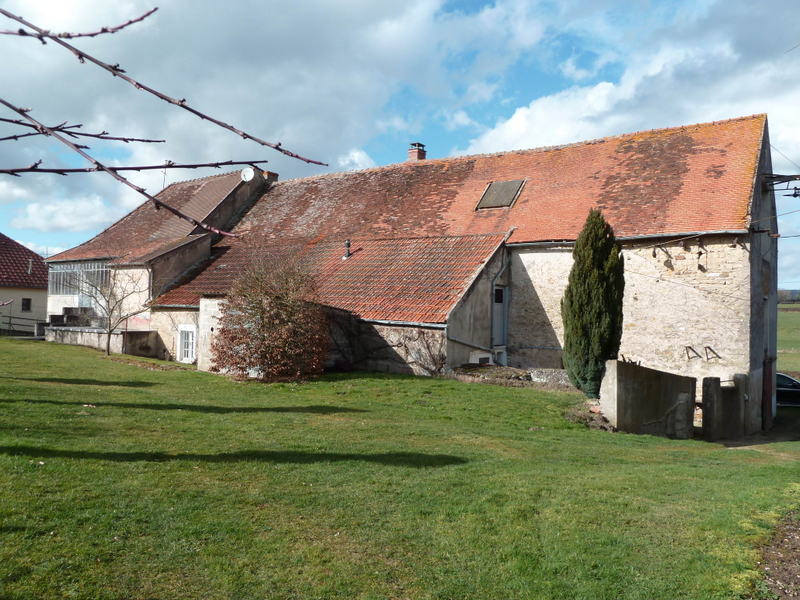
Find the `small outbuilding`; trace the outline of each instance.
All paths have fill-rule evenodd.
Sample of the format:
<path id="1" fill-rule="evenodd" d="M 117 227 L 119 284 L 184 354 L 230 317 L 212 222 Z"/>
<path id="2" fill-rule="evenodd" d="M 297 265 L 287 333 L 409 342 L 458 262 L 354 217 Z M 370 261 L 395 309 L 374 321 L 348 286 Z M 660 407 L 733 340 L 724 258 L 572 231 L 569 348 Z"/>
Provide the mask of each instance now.
<path id="1" fill-rule="evenodd" d="M 37 325 L 46 322 L 47 287 L 47 267 L 40 255 L 12 239 L 0 233 L 0 333 L 12 335 L 33 335 L 37 333 Z"/>

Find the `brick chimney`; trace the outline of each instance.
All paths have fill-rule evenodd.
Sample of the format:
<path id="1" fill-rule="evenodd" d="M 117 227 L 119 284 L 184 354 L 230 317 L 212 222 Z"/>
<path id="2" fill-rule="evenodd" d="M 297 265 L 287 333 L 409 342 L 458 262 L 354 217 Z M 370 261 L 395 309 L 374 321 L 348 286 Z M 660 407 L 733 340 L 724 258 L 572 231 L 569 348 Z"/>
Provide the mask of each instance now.
<path id="1" fill-rule="evenodd" d="M 419 142 L 415 142 L 410 144 L 408 151 L 408 161 L 421 161 L 426 159 L 426 154 L 425 145 Z"/>

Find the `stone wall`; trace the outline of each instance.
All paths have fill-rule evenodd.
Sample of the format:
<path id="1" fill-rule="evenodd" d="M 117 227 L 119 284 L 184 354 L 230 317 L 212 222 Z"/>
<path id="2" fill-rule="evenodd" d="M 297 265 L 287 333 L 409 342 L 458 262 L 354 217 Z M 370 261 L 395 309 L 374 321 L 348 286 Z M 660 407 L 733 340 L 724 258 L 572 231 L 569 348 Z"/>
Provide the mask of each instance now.
<path id="1" fill-rule="evenodd" d="M 385 372 L 429 375 L 446 365 L 444 329 L 386 325 L 361 321 L 341 311 L 333 311 L 332 316 L 330 354 L 327 366 Z M 197 364 L 199 370 L 209 371 L 212 366 L 211 346 L 219 324 L 223 299 L 217 298 L 201 298 L 197 321 Z M 164 313 L 159 318 L 165 321 L 171 317 L 176 322 L 190 315 L 176 311 L 158 311 Z"/>
<path id="2" fill-rule="evenodd" d="M 150 325 L 153 330 L 156 331 L 161 343 L 161 355 L 157 357 L 165 360 L 176 360 L 177 352 L 177 347 L 178 329 L 179 325 L 193 325 L 197 327 L 199 314 L 198 310 L 185 309 L 177 310 L 153 309 L 150 314 Z"/>
<path id="3" fill-rule="evenodd" d="M 701 379 L 710 375 L 730 380 L 734 373 L 747 373 L 750 366 L 749 331 L 750 246 L 746 237 L 723 236 L 696 239 L 649 248 L 647 244 L 626 248 L 624 253 L 626 281 L 623 334 L 620 352 L 629 360 L 640 361 L 643 365 Z"/>
<path id="4" fill-rule="evenodd" d="M 442 373 L 447 361 L 445 333 L 443 329 L 412 326 L 396 326 L 359 322 L 359 336 L 357 340 L 359 358 L 355 364 L 355 368 L 372 371 L 421 375 L 432 375 Z"/>
<path id="5" fill-rule="evenodd" d="M 624 245 L 626 287 L 623 308 L 624 317 L 621 355 L 644 366 L 701 379 L 707 376 L 717 376 L 724 380 L 750 370 L 750 336 L 749 325 L 750 303 L 750 246 L 747 236 L 711 236 L 653 246 L 656 241 Z M 552 248 L 521 248 L 513 250 L 511 261 L 512 301 L 510 315 L 509 363 L 516 367 L 560 367 L 563 336 L 560 306 L 572 263 L 571 245 Z"/>
<path id="6" fill-rule="evenodd" d="M 510 262 L 511 298 L 509 321 L 508 359 L 510 366 L 521 368 L 562 368 L 561 356 L 563 344 L 563 330 L 560 306 L 572 264 L 572 247 L 540 248 L 512 249 Z"/>
<path id="7" fill-rule="evenodd" d="M 220 298 L 200 298 L 199 311 L 197 317 L 197 345 L 196 349 L 197 363 L 197 369 L 205 371 L 210 371 L 212 366 L 211 347 L 215 332 L 218 328 L 222 305 L 224 300 Z"/>

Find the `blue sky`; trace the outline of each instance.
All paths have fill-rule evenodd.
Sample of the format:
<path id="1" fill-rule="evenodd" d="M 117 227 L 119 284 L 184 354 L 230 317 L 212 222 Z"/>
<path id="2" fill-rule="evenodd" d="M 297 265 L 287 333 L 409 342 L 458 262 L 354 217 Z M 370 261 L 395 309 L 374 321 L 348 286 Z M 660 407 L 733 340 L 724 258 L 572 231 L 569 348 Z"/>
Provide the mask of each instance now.
<path id="1" fill-rule="evenodd" d="M 114 134 L 168 139 L 166 144 L 90 144 L 97 157 L 116 164 L 266 159 L 282 179 L 403 161 L 409 141 L 424 141 L 431 157 L 559 144 L 634 131 L 768 112 L 776 173 L 800 173 L 800 47 L 798 20 L 795 1 L 617 1 L 589 0 L 541 1 L 499 0 L 495 2 L 427 0 L 280 3 L 244 0 L 221 7 L 213 1 L 172 0 L 146 21 L 114 35 L 76 41 L 76 45 L 111 63 L 119 63 L 135 77 L 257 135 L 331 164 L 328 168 L 311 167 L 242 140 L 137 91 L 90 65 L 82 65 L 55 44 L 2 36 L 0 48 L 3 96 L 47 122 L 81 122 L 87 131 L 109 130 Z M 0 231 L 41 252 L 62 250 L 84 241 L 139 204 L 141 199 L 103 174 L 65 176 L 43 175 L 0 178 Z M 152 8 L 152 1 L 9 1 L 3 6 L 49 29 L 83 31 L 118 23 Z M 46 165 L 82 165 L 82 160 L 44 140 L 0 142 L 0 160 L 6 165 L 28 165 L 41 157 Z M 800 288 L 800 237 L 780 240 L 780 284 Z M 129 176 L 136 183 L 155 193 L 166 179 L 160 171 Z M 783 235 L 800 234 L 800 216 L 788 215 L 779 221 Z M 166 182 L 203 176 L 209 172 L 169 171 Z M 779 212 L 797 208 L 799 200 L 779 196 Z M 769 26 L 762 20 L 765 14 L 781 16 Z M 0 124 L 0 137 L 15 132 Z"/>

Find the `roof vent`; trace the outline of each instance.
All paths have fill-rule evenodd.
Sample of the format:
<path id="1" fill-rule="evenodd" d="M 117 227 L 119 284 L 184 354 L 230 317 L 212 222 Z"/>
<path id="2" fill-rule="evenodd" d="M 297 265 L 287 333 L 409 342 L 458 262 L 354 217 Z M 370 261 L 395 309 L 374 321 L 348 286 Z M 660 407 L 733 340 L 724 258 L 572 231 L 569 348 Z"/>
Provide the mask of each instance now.
<path id="1" fill-rule="evenodd" d="M 421 161 L 426 159 L 426 154 L 425 145 L 419 142 L 412 142 L 408 150 L 408 161 Z"/>

